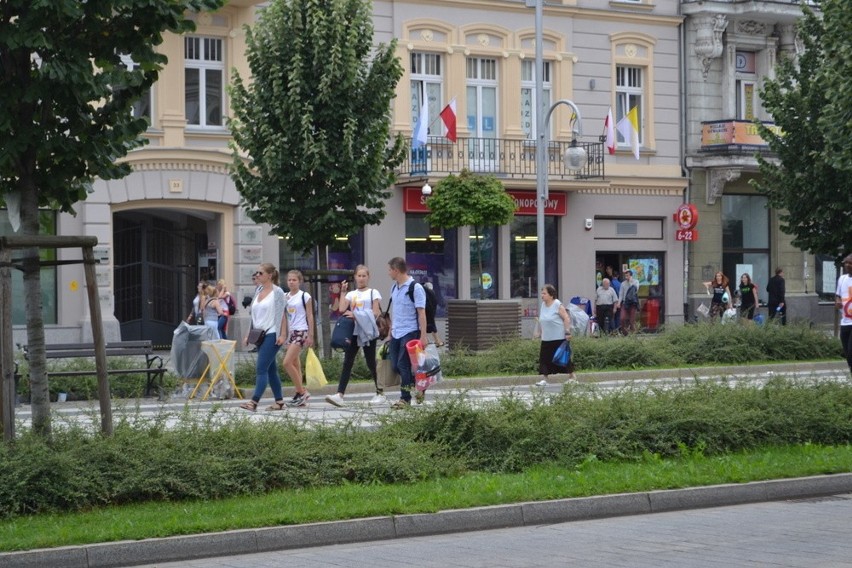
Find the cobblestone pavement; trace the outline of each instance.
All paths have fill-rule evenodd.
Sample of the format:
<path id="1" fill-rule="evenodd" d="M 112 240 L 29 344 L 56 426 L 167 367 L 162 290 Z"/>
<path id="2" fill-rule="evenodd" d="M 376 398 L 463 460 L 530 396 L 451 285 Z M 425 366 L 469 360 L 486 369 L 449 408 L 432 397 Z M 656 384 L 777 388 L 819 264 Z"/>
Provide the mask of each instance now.
<path id="1" fill-rule="evenodd" d="M 572 566 L 593 567 L 690 567 L 725 568 L 746 566 L 763 567 L 839 568 L 852 566 L 852 493 L 823 498 L 753 504 L 526 527 L 311 548 L 150 565 L 159 568 L 268 568 L 286 566 L 305 568 L 347 567 L 394 568 L 412 567 L 425 568 L 548 568 Z"/>

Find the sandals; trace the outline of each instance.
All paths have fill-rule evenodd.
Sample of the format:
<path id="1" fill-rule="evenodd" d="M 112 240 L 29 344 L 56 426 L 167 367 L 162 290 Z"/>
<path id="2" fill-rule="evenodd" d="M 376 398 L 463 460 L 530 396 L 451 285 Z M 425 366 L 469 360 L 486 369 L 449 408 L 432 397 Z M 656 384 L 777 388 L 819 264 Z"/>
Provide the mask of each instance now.
<path id="1" fill-rule="evenodd" d="M 253 412 L 257 410 L 258 403 L 253 400 L 248 400 L 239 405 L 239 408 Z"/>
<path id="2" fill-rule="evenodd" d="M 435 344 L 437 348 L 440 348 L 444 346 L 445 344 L 445 342 L 440 342 Z"/>
<path id="3" fill-rule="evenodd" d="M 279 411 L 283 410 L 286 406 L 284 401 L 282 400 L 280 401 L 276 401 L 271 405 L 267 408 L 267 411 Z"/>

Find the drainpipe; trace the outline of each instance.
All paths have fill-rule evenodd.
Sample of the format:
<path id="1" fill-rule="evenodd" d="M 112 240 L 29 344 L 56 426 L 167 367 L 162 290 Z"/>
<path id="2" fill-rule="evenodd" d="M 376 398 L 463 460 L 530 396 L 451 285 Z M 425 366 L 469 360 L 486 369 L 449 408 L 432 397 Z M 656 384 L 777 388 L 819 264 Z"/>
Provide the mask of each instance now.
<path id="1" fill-rule="evenodd" d="M 682 167 L 682 176 L 687 179 L 687 185 L 683 203 L 689 203 L 691 196 L 692 178 L 691 173 L 686 164 L 687 142 L 687 84 L 686 61 L 686 30 L 685 19 L 679 25 L 679 65 L 680 79 L 679 92 L 681 113 L 680 128 L 680 151 Z M 683 266 L 684 278 L 682 294 L 684 322 L 689 322 L 690 318 L 688 297 L 689 289 L 690 261 L 689 262 L 690 241 L 683 241 Z M 682 16 L 682 5 L 678 4 L 678 13 Z"/>

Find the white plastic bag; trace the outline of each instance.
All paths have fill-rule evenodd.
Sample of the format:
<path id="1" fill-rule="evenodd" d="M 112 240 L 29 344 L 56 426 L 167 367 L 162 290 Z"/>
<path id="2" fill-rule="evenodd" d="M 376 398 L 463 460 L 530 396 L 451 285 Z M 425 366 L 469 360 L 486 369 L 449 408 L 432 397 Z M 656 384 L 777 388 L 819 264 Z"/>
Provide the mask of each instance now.
<path id="1" fill-rule="evenodd" d="M 709 317 L 709 312 L 710 312 L 709 308 L 706 304 L 702 303 L 696 308 L 696 312 L 700 315 L 704 317 Z"/>

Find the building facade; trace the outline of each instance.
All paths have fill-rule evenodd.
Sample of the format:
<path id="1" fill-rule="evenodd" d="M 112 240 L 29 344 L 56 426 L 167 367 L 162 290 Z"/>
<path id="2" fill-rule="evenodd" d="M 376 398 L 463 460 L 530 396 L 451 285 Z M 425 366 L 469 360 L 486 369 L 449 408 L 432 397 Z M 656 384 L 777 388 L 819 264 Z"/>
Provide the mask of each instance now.
<path id="1" fill-rule="evenodd" d="M 376 42 L 398 38 L 398 53 L 405 71 L 392 109 L 393 129 L 410 137 L 424 102 L 429 108 L 430 132 L 426 155 L 412 154 L 401 170 L 383 222 L 345 240 L 329 254 L 330 268 L 351 268 L 362 261 L 373 269 L 373 286 L 390 288 L 384 272 L 389 258 L 404 255 L 418 279 L 433 282 L 442 300 L 480 297 L 521 300 L 528 332 L 539 304 L 535 272 L 537 262 L 535 148 L 536 129 L 534 9 L 514 0 L 374 0 Z M 544 104 L 571 99 L 582 113 L 580 143 L 590 150 L 590 163 L 577 175 L 562 170 L 560 153 L 574 138 L 568 106 L 556 107 L 549 123 L 548 199 L 545 205 L 545 247 L 547 280 L 556 285 L 562 298 L 591 297 L 606 266 L 633 269 L 641 281 L 641 325 L 647 329 L 683 321 L 687 296 L 683 274 L 687 245 L 677 239 L 673 214 L 686 198 L 690 184 L 683 167 L 682 18 L 677 0 L 560 0 L 544 6 Z M 315 257 L 295 255 L 283 241 L 247 217 L 227 170 L 230 162 L 227 89 L 233 69 L 248 77 L 243 26 L 254 22 L 263 2 L 235 0 L 216 13 L 194 15 L 198 30 L 187 36 L 167 36 L 161 48 L 170 61 L 149 95 L 135 111 L 150 119 L 149 144 L 126 157 L 134 172 L 123 180 L 98 181 L 76 216 L 58 215 L 45 221 L 47 232 L 98 236 L 98 285 L 108 340 L 146 338 L 166 346 L 177 323 L 187 317 L 198 279 L 223 279 L 240 298 L 253 292 L 251 274 L 260 262 L 272 262 L 281 268 L 315 268 Z M 468 228 L 446 231 L 432 229 L 425 220 L 428 204 L 420 189 L 462 169 L 497 175 L 519 205 L 512 224 L 487 228 L 477 241 Z M 47 341 L 77 341 L 91 338 L 81 266 L 67 265 L 46 271 Z M 610 107 L 617 122 L 635 107 L 638 118 L 639 158 L 620 133 L 615 155 L 603 154 L 604 120 Z M 458 141 L 448 142 L 437 115 L 454 98 L 457 104 Z M 248 317 L 242 309 L 231 321 L 233 336 L 244 331 Z M 23 311 L 14 314 L 16 339 L 24 341 Z M 711 252 L 698 253 L 695 242 L 688 254 L 709 265 Z M 334 305 L 334 285 L 322 292 L 324 302 Z M 59 251 L 58 258 L 73 258 L 72 251 Z M 486 277 L 477 278 L 480 261 Z"/>
<path id="2" fill-rule="evenodd" d="M 768 148 L 757 133 L 752 121 L 759 120 L 771 126 L 773 117 L 763 108 L 759 93 L 766 79 L 774 77 L 774 66 L 781 57 L 796 58 L 801 48 L 796 39 L 796 23 L 803 13 L 799 2 L 721 0 L 711 1 L 683 0 L 681 9 L 685 17 L 685 137 L 686 163 L 689 179 L 688 199 L 696 205 L 699 215 L 699 240 L 689 244 L 688 263 L 689 313 L 693 313 L 698 304 L 707 299 L 703 283 L 712 279 L 716 271 L 722 270 L 735 284 L 743 273 L 749 273 L 759 286 L 760 302 L 767 301 L 766 283 L 778 267 L 784 270 L 789 318 L 818 322 L 831 322 L 836 276 L 834 258 L 818 257 L 802 252 L 790 244 L 791 237 L 780 230 L 776 211 L 767 207 L 766 198 L 755 191 L 750 182 L 760 176 L 754 155 L 756 151 L 768 152 Z"/>

